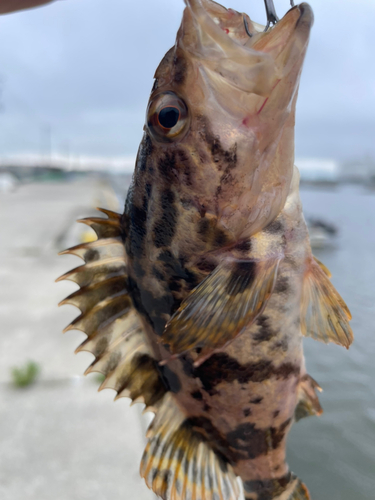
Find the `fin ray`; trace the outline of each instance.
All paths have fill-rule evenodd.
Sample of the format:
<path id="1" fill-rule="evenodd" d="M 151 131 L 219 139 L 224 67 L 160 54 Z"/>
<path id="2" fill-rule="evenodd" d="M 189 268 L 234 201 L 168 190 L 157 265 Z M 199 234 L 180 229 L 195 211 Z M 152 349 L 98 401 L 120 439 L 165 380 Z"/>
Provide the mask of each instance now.
<path id="1" fill-rule="evenodd" d="M 324 412 L 320 404 L 319 399 L 316 393 L 317 389 L 320 393 L 322 390 L 318 383 L 310 376 L 306 373 L 302 378 L 299 384 L 298 390 L 299 394 L 299 400 L 295 410 L 295 419 L 297 422 L 301 419 L 310 416 L 319 416 Z"/>
<path id="2" fill-rule="evenodd" d="M 153 409 L 164 396 L 166 390 L 159 374 L 158 368 L 146 339 L 141 322 L 128 293 L 126 257 L 124 246 L 125 233 L 121 223 L 121 216 L 105 209 L 100 209 L 108 218 L 91 218 L 81 221 L 95 229 L 98 237 L 96 241 L 78 245 L 61 253 L 64 254 L 73 254 L 83 259 L 86 263 L 61 276 L 58 281 L 68 279 L 78 284 L 81 288 L 69 296 L 60 304 L 70 304 L 79 308 L 81 313 L 64 331 L 75 329 L 83 331 L 88 337 L 75 352 L 88 351 L 96 357 L 85 373 L 100 372 L 106 377 L 99 390 L 110 388 L 117 392 L 116 398 L 129 397 L 134 402 L 143 402 L 147 408 Z"/>
<path id="3" fill-rule="evenodd" d="M 273 290 L 281 256 L 277 256 L 266 260 L 244 260 L 228 259 L 222 262 L 182 303 L 178 310 L 168 323 L 161 339 L 164 344 L 168 344 L 173 355 L 178 355 L 195 348 L 202 347 L 209 352 L 215 349 L 221 348 L 236 338 L 244 327 L 251 323 L 263 310 Z"/>
<path id="4" fill-rule="evenodd" d="M 351 315 L 349 310 L 342 298 L 329 280 L 328 276 L 320 264 L 311 258 L 304 280 L 302 299 L 302 305 L 301 328 L 303 335 L 308 336 L 326 343 L 333 342 L 348 348 L 353 340 L 353 334 L 349 322 Z"/>
<path id="5" fill-rule="evenodd" d="M 176 406 L 172 395 L 167 394 L 160 405 L 147 434 L 148 442 L 141 463 L 140 471 L 146 482 L 147 486 L 164 500 L 238 500 L 239 491 L 235 476 L 230 466 L 219 462 L 219 458 L 199 434 L 195 432 L 189 422 Z M 224 483 L 228 485 L 225 493 L 222 487 Z M 206 471 L 203 478 L 202 470 L 206 464 Z"/>

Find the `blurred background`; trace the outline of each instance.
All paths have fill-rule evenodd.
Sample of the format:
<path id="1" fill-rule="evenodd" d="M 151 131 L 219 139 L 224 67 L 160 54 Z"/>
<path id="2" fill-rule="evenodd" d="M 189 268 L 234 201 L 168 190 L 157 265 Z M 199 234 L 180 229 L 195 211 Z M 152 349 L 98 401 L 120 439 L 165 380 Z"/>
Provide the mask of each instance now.
<path id="1" fill-rule="evenodd" d="M 72 256 L 57 257 L 57 251 L 94 237 L 87 228 L 74 220 L 94 214 L 97 205 L 121 212 L 133 168 L 154 71 L 166 51 L 173 45 L 183 9 L 183 0 L 134 1 L 114 0 L 61 0 L 43 7 L 0 16 L 0 481 L 0 500 L 82 500 L 153 499 L 137 472 L 145 441 L 146 420 L 137 406 L 129 409 L 129 401 L 122 399 L 113 405 L 111 391 L 95 393 L 100 381 L 93 375 L 83 379 L 82 374 L 91 361 L 90 354 L 72 354 L 85 335 L 77 332 L 60 333 L 78 312 L 69 306 L 57 310 L 57 303 L 75 289 L 71 282 L 53 283 L 58 276 L 81 263 Z M 324 389 L 321 399 L 325 412 L 320 418 L 307 419 L 294 426 L 289 442 L 288 459 L 292 470 L 306 482 L 314 500 L 372 500 L 375 496 L 375 329 L 375 68 L 373 62 L 375 5 L 373 0 L 310 0 L 315 13 L 315 24 L 302 78 L 297 113 L 296 138 L 296 163 L 302 174 L 301 194 L 315 253 L 333 273 L 333 282 L 352 310 L 355 341 L 349 352 L 339 347 L 305 340 L 308 371 Z M 248 13 L 254 20 L 265 23 L 263 0 L 233 0 L 225 5 Z M 288 0 L 274 1 L 280 18 L 289 8 Z M 0 8 L 9 0 L 0 0 Z"/>

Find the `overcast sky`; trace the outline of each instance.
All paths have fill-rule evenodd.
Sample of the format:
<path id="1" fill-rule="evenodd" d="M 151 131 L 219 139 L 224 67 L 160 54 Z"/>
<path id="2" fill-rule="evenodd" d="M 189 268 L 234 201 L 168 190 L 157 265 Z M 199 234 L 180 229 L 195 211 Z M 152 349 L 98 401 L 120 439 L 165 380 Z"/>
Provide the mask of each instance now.
<path id="1" fill-rule="evenodd" d="M 173 45 L 184 5 L 182 0 L 61 0 L 41 8 L 0 17 L 0 156 L 13 153 L 46 152 L 50 128 L 53 152 L 75 155 L 123 156 L 135 154 L 141 137 L 146 107 L 155 69 L 165 52 Z M 367 155 L 375 159 L 375 0 L 310 0 L 316 17 L 303 74 L 297 108 L 297 156 L 336 158 L 341 160 L 361 158 Z M 263 0 L 229 0 L 224 5 L 248 13 L 255 21 L 265 22 Z M 288 10 L 289 0 L 275 0 L 279 18 Z"/>

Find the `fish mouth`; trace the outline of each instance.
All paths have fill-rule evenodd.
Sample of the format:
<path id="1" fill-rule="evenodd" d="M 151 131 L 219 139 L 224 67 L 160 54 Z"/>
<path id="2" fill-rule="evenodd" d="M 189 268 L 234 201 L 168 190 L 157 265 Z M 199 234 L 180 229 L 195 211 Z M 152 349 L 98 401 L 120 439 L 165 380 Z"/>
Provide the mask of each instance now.
<path id="1" fill-rule="evenodd" d="M 296 65 L 301 67 L 303 62 L 308 43 L 310 31 L 313 24 L 313 12 L 308 3 L 302 3 L 291 8 L 277 24 L 265 32 L 263 26 L 251 20 L 249 16 L 230 9 L 225 8 L 212 0 L 185 0 L 186 7 L 177 42 L 186 50 L 200 59 L 208 70 L 224 78 L 232 85 L 243 91 L 267 97 L 279 80 L 286 76 Z"/>

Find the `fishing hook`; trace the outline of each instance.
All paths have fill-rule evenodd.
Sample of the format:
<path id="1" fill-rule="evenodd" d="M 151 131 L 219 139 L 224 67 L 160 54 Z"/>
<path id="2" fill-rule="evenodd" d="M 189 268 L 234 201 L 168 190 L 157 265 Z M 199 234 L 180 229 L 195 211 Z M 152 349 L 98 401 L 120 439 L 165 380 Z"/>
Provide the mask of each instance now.
<path id="1" fill-rule="evenodd" d="M 266 10 L 267 18 L 267 24 L 264 31 L 266 32 L 269 28 L 271 24 L 275 25 L 279 20 L 279 19 L 276 13 L 273 0 L 264 0 Z"/>
<path id="2" fill-rule="evenodd" d="M 290 0 L 290 3 L 293 8 L 295 5 L 294 0 Z"/>
<path id="3" fill-rule="evenodd" d="M 250 38 L 253 36 L 252 34 L 249 30 L 248 22 L 247 21 L 244 15 L 243 18 L 245 30 L 247 34 Z"/>

